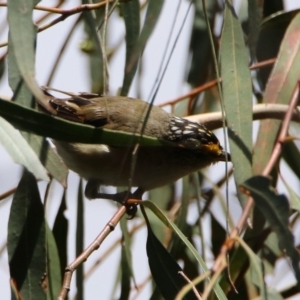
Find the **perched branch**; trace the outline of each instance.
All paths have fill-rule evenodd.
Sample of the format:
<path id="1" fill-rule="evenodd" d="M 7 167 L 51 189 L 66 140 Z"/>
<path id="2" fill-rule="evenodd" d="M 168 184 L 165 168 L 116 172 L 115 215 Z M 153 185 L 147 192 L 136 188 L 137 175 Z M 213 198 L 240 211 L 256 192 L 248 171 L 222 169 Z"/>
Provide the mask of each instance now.
<path id="1" fill-rule="evenodd" d="M 253 120 L 258 120 L 270 118 L 271 119 L 277 119 L 282 120 L 290 108 L 290 105 L 276 104 L 257 104 L 253 106 Z M 211 130 L 219 128 L 222 126 L 222 117 L 221 112 L 215 112 L 211 113 L 208 113 L 196 115 L 187 116 L 186 119 L 200 123 L 204 124 Z M 292 108 L 291 114 L 291 120 L 300 123 L 300 106 L 298 107 Z"/>

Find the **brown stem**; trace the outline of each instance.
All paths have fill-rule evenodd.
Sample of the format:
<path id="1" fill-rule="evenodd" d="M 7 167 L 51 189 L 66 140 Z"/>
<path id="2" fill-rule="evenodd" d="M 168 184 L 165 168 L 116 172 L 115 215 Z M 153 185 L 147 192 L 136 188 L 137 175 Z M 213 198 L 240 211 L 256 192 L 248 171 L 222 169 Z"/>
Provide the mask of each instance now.
<path id="1" fill-rule="evenodd" d="M 93 251 L 97 250 L 105 239 L 115 228 L 121 219 L 125 214 L 127 209 L 125 205 L 122 205 L 111 219 L 106 225 L 97 237 L 92 243 L 91 245 L 87 247 L 85 251 L 70 264 L 66 267 L 65 272 L 63 283 L 60 293 L 57 300 L 63 300 L 67 298 L 67 295 L 70 290 L 70 285 L 73 273 L 79 265 L 86 261 Z"/>

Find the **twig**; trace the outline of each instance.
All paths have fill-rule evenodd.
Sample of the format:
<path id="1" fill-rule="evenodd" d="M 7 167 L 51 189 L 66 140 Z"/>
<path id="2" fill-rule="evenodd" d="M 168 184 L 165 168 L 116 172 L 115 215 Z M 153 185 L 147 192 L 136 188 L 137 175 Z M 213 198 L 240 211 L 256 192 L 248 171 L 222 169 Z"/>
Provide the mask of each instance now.
<path id="1" fill-rule="evenodd" d="M 97 250 L 105 239 L 114 229 L 126 212 L 126 206 L 122 205 L 97 237 L 87 249 L 78 257 L 70 264 L 66 267 L 65 272 L 63 283 L 60 293 L 57 300 L 63 300 L 67 298 L 67 295 L 70 290 L 70 285 L 73 273 L 79 265 L 86 261 L 93 251 Z"/>
<path id="2" fill-rule="evenodd" d="M 71 9 L 66 10 L 64 9 L 55 8 L 40 6 L 36 6 L 35 9 L 55 13 L 61 14 L 60 16 L 46 24 L 42 26 L 38 27 L 38 32 L 41 32 L 49 28 L 58 23 L 63 21 L 69 17 L 73 15 L 84 11 L 88 11 L 98 9 L 103 6 L 106 5 L 106 0 L 104 0 L 104 1 L 94 4 L 89 4 L 81 5 Z M 8 45 L 8 41 L 0 43 L 0 48 Z M 0 6 L 7 6 L 7 3 L 0 3 Z M 115 0 L 107 0 L 110 3 L 114 1 Z"/>
<path id="3" fill-rule="evenodd" d="M 7 191 L 0 195 L 0 201 L 7 198 L 8 197 L 15 193 L 17 189 L 17 187 L 13 188 Z"/>
<path id="4" fill-rule="evenodd" d="M 45 11 L 49 12 L 54 13 L 65 15 L 71 15 L 84 11 L 94 10 L 99 8 L 105 5 L 106 4 L 106 0 L 105 0 L 95 4 L 88 4 L 80 5 L 74 8 L 68 9 L 61 9 L 52 7 L 48 7 L 40 5 L 35 6 L 34 9 L 37 10 Z M 8 6 L 6 2 L 2 2 L 1 4 L 0 2 L 0 6 L 4 7 Z M 115 0 L 109 0 L 109 2 L 113 2 Z"/>
<path id="5" fill-rule="evenodd" d="M 188 293 L 191 288 L 191 284 L 193 286 L 195 286 L 211 275 L 211 270 L 210 272 L 209 270 L 204 273 L 198 276 L 187 284 L 180 290 L 175 299 L 176 300 L 182 300 L 187 293 Z M 203 300 L 203 296 L 202 298 L 200 296 L 200 300 L 201 299 Z"/>
<path id="6" fill-rule="evenodd" d="M 221 82 L 221 77 L 219 80 L 215 79 L 211 81 L 193 89 L 189 92 L 186 94 L 172 100 L 167 101 L 160 105 L 161 106 L 173 105 L 180 101 L 185 99 L 189 99 L 196 96 L 200 93 L 211 88 Z M 253 70 L 269 66 L 275 63 L 275 62 L 277 58 L 273 58 L 268 60 L 260 62 L 254 64 L 249 67 L 250 70 Z"/>
<path id="7" fill-rule="evenodd" d="M 197 299 L 202 300 L 202 298 L 198 292 L 195 286 L 189 278 L 185 275 L 183 271 L 179 271 L 178 273 L 189 283 L 189 288 L 190 286 L 193 290 L 195 295 L 196 295 Z"/>

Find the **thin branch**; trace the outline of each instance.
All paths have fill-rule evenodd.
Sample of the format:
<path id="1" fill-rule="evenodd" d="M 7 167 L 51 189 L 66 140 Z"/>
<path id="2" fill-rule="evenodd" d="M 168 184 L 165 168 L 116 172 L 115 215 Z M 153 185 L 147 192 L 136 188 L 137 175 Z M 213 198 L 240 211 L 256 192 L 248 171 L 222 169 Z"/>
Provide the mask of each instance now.
<path id="1" fill-rule="evenodd" d="M 277 119 L 282 120 L 289 109 L 291 105 L 275 104 L 257 104 L 253 106 L 253 120 L 258 120 L 270 118 L 271 119 Z M 222 126 L 221 112 L 214 112 L 212 113 L 208 113 L 196 115 L 189 116 L 185 117 L 186 119 L 206 125 L 211 130 L 219 128 Z M 292 109 L 292 113 L 291 120 L 300 123 L 300 106 Z"/>
<path id="2" fill-rule="evenodd" d="M 67 15 L 72 15 L 80 12 L 94 10 L 99 8 L 105 5 L 106 4 L 106 0 L 105 0 L 95 4 L 88 4 L 80 5 L 74 8 L 68 9 L 61 9 L 52 7 L 48 7 L 40 5 L 35 6 L 34 9 L 37 10 L 45 11 L 58 14 Z M 7 3 L 5 2 L 1 2 L 0 5 L 0 7 L 7 7 Z M 113 2 L 115 0 L 108 0 L 109 2 Z"/>
<path id="3" fill-rule="evenodd" d="M 196 297 L 198 298 L 196 299 L 202 300 L 202 298 L 198 292 L 195 286 L 189 278 L 185 275 L 183 271 L 179 271 L 178 273 L 189 283 L 189 288 L 192 288 Z"/>
<path id="4" fill-rule="evenodd" d="M 87 249 L 78 257 L 70 264 L 66 267 L 65 272 L 63 283 L 60 293 L 57 300 L 63 300 L 67 298 L 67 295 L 70 290 L 70 285 L 73 273 L 79 265 L 86 261 L 93 251 L 97 250 L 105 239 L 114 229 L 126 212 L 126 206 L 122 205 L 111 219 L 106 225 L 97 237 Z"/>
<path id="5" fill-rule="evenodd" d="M 15 193 L 17 189 L 17 187 L 16 187 L 14 188 L 13 188 L 7 191 L 0 195 L 0 201 L 5 199 Z"/>
<path id="6" fill-rule="evenodd" d="M 84 11 L 88 11 L 98 9 L 103 6 L 106 5 L 106 0 L 105 0 L 96 4 L 91 4 L 81 5 L 71 9 L 66 10 L 64 9 L 55 8 L 40 6 L 36 6 L 35 9 L 61 14 L 61 16 L 60 16 L 46 24 L 42 26 L 38 27 L 38 32 L 41 32 L 49 28 L 58 23 L 63 21 L 69 17 L 75 14 L 80 13 Z M 0 48 L 8 45 L 8 41 L 0 43 Z M 3 6 L 7 6 L 7 3 L 0 3 L 0 7 Z M 110 3 L 114 2 L 114 0 L 107 0 Z"/>
<path id="7" fill-rule="evenodd" d="M 220 82 L 222 81 L 221 78 L 219 79 L 215 79 L 202 85 L 191 90 L 191 91 L 186 94 L 176 98 L 172 100 L 167 101 L 160 105 L 161 106 L 173 105 L 181 101 L 181 100 L 188 99 L 195 97 L 200 93 L 211 88 L 215 86 Z M 275 63 L 275 62 L 277 58 L 273 58 L 271 59 L 256 63 L 250 66 L 249 69 L 252 70 L 258 69 L 269 66 Z"/>

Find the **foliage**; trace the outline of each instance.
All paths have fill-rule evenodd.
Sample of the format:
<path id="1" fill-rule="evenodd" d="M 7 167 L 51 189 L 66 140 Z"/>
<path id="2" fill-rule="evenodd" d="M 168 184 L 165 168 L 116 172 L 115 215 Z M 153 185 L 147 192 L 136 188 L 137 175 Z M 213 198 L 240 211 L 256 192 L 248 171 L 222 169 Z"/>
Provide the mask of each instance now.
<path id="1" fill-rule="evenodd" d="M 56 7 L 45 7 L 35 1 L 25 0 L 1 4 L 0 10 L 7 10 L 9 34 L 7 43 L 0 43 L 5 52 L 0 59 L 0 76 L 7 79 L 13 94 L 12 101 L 0 97 L 0 142 L 15 162 L 25 167 L 17 188 L 11 191 L 3 188 L 2 202 L 10 202 L 6 247 L 1 247 L 2 254 L 7 250 L 11 282 L 11 299 L 55 299 L 62 287 L 61 299 L 68 293 L 61 282 L 78 267 L 76 281 L 71 278 L 71 296 L 82 300 L 98 293 L 98 298 L 197 299 L 246 299 L 286 299 L 299 294 L 300 284 L 299 253 L 299 240 L 295 234 L 299 227 L 300 194 L 298 190 L 300 171 L 298 137 L 293 134 L 299 132 L 299 117 L 294 110 L 298 103 L 300 65 L 300 11 L 284 11 L 282 1 L 243 1 L 238 8 L 229 1 L 176 1 L 150 0 L 106 1 L 64 8 L 61 0 Z M 68 193 L 60 196 L 58 184 L 67 187 L 67 169 L 46 141 L 46 137 L 88 143 L 106 143 L 110 145 L 127 145 L 133 141 L 130 135 L 65 121 L 37 110 L 36 102 L 45 109 L 49 109 L 46 98 L 39 86 L 41 81 L 35 74 L 37 54 L 39 54 L 41 34 L 59 26 L 67 33 L 53 65 L 46 64 L 49 53 L 44 53 L 43 71 L 50 76 L 43 83 L 48 86 L 58 75 L 59 68 L 67 57 L 73 35 L 78 31 L 86 37 L 80 44 L 80 51 L 88 60 L 88 65 L 81 75 L 82 80 L 89 79 L 90 92 L 128 95 L 147 99 L 141 85 L 150 69 L 144 68 L 147 61 L 158 66 L 148 100 L 154 102 L 160 90 L 171 88 L 164 85 L 162 78 L 175 75 L 167 72 L 173 65 L 168 61 L 174 56 L 187 66 L 185 70 L 176 70 L 182 77 L 179 88 L 172 86 L 177 98 L 173 100 L 164 99 L 166 109 L 171 109 L 176 115 L 193 117 L 200 121 L 207 116 L 206 125 L 213 129 L 223 126 L 223 130 L 218 132 L 221 142 L 231 154 L 232 162 L 192 174 L 178 183 L 151 191 L 148 196 L 150 201 L 135 201 L 142 207 L 133 220 L 126 220 L 125 210 L 102 200 L 93 205 L 82 200 L 82 182 L 70 179 Z M 153 39 L 168 28 L 168 38 L 155 45 L 163 56 L 148 51 Z M 92 231 L 101 232 L 96 243 L 81 256 L 82 249 L 86 248 L 86 232 L 90 243 Z M 91 263 L 86 271 L 82 264 L 100 244 L 100 257 Z M 189 46 L 185 41 L 186 53 L 175 54 L 183 41 L 181 33 L 185 30 L 190 40 Z M 161 142 L 152 138 L 144 137 L 137 142 L 159 147 Z M 113 83 L 109 70 L 122 75 L 117 87 L 109 90 Z M 121 51 L 124 64 L 109 68 Z M 149 265 L 146 280 L 138 274 L 147 261 Z M 97 224 L 85 229 L 94 212 L 97 216 Z M 78 207 L 76 218 L 69 215 L 70 206 Z M 65 270 L 66 264 L 74 260 L 75 253 L 80 259 Z M 116 267 L 100 267 L 107 261 L 114 262 Z M 276 275 L 287 272 L 289 277 L 280 275 L 280 286 L 276 281 Z M 147 251 L 147 258 L 138 258 L 142 250 Z M 46 182 L 45 189 L 37 184 L 37 179 Z M 222 111 L 216 118 L 206 113 Z M 143 239 L 137 250 L 136 244 L 140 238 L 142 231 Z M 32 23 L 32 11 L 39 13 Z M 119 42 L 111 43 L 115 35 L 119 36 Z M 259 104 L 264 104 L 262 113 L 258 113 Z M 97 283 L 89 284 L 89 278 L 94 278 Z M 69 243 L 71 234 L 77 243 Z M 71 18 L 73 22 L 69 29 L 66 25 Z M 77 196 L 77 202 L 66 200 Z M 111 234 L 118 222 L 122 224 Z M 4 71 L 8 60 L 8 75 Z M 253 119 L 261 119 L 258 126 Z M 78 63 L 73 60 L 70 69 Z M 193 25 L 186 30 L 188 21 Z M 51 204 L 60 199 L 56 207 Z M 78 91 L 74 83 L 72 91 Z M 187 85 L 190 93 L 184 93 Z M 286 271 L 283 262 L 289 264 Z M 173 18 L 169 12 L 172 5 Z M 97 252 L 90 257 L 99 257 Z M 115 258 L 109 260 L 111 252 Z M 223 22 L 219 27 L 220 15 Z"/>

